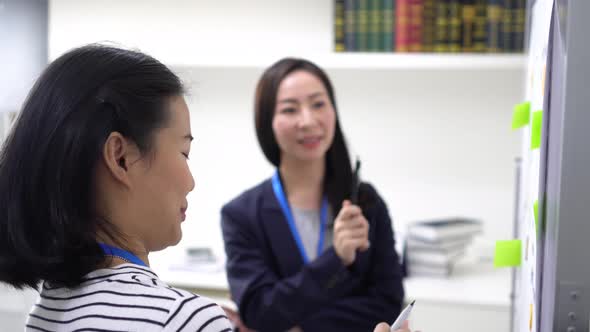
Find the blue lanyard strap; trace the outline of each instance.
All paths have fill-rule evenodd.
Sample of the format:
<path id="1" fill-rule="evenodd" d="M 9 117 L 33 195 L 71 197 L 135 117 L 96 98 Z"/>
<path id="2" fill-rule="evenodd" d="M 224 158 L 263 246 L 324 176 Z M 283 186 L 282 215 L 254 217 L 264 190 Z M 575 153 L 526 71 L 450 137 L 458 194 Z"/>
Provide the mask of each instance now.
<path id="1" fill-rule="evenodd" d="M 293 237 L 299 250 L 305 264 L 309 263 L 309 259 L 306 252 L 300 235 L 298 231 L 287 199 L 284 191 L 278 171 L 277 171 L 272 178 L 272 182 L 274 193 L 281 207 L 283 213 L 286 219 Z M 323 197 L 320 214 L 320 226 L 318 243 L 317 248 L 317 256 L 319 256 L 322 252 L 324 244 L 324 235 L 326 226 L 328 207 L 327 199 Z"/>
<path id="2" fill-rule="evenodd" d="M 145 263 L 135 255 L 125 250 L 112 246 L 102 243 L 98 243 L 106 256 L 111 256 L 119 258 L 127 261 L 134 264 L 143 266 L 148 267 Z"/>

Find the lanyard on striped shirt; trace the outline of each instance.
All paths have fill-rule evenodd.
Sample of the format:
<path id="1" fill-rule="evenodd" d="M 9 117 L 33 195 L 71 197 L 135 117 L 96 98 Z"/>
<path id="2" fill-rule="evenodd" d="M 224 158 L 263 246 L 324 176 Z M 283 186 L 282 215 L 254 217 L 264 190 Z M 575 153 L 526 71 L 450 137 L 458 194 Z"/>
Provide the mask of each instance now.
<path id="1" fill-rule="evenodd" d="M 98 243 L 106 256 L 111 256 L 119 258 L 123 260 L 134 264 L 143 266 L 148 267 L 145 263 L 135 255 L 125 250 L 112 246 L 102 243 Z"/>
<path id="2" fill-rule="evenodd" d="M 272 178 L 272 182 L 274 193 L 280 205 L 293 237 L 299 250 L 305 264 L 309 263 L 309 259 L 306 252 L 300 235 L 298 231 L 282 185 L 278 170 Z M 322 200 L 320 215 L 320 223 L 319 236 L 317 248 L 317 258 L 322 253 L 324 241 L 324 234 L 326 226 L 328 206 L 328 202 L 325 196 Z"/>

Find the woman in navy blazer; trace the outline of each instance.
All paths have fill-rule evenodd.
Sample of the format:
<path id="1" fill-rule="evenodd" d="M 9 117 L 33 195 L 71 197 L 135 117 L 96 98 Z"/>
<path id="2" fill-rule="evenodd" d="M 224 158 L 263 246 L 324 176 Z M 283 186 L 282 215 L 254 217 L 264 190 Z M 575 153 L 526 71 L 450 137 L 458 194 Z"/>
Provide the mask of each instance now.
<path id="1" fill-rule="evenodd" d="M 307 60 L 287 58 L 279 61 L 265 71 L 256 87 L 255 122 L 258 140 L 266 157 L 278 170 L 273 177 L 246 191 L 222 208 L 222 227 L 227 257 L 227 274 L 233 300 L 237 303 L 242 320 L 248 327 L 260 331 L 371 331 L 380 322 L 392 323 L 400 312 L 404 294 L 401 271 L 394 245 L 392 226 L 387 207 L 373 186 L 363 182 L 355 188 L 350 159 L 337 116 L 335 99 L 331 82 L 323 70 Z M 317 242 L 317 251 L 308 244 Z M 351 202 L 358 189 L 358 200 Z"/>

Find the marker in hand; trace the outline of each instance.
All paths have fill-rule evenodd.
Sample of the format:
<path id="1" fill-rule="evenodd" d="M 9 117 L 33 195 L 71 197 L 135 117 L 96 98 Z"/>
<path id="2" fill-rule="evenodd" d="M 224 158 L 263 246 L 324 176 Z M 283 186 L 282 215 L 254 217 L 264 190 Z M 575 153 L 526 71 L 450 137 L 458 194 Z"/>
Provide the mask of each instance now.
<path id="1" fill-rule="evenodd" d="M 403 310 L 393 324 L 392 324 L 390 328 L 390 332 L 393 332 L 397 330 L 402 328 L 403 323 L 407 320 L 413 308 L 415 301 L 414 299 L 404 310 Z"/>
<path id="2" fill-rule="evenodd" d="M 358 199 L 360 183 L 360 176 L 359 174 L 361 163 L 358 157 L 357 156 L 355 167 L 355 169 L 353 173 L 353 178 L 351 186 L 351 199 L 350 199 L 352 204 L 357 205 L 358 203 Z"/>

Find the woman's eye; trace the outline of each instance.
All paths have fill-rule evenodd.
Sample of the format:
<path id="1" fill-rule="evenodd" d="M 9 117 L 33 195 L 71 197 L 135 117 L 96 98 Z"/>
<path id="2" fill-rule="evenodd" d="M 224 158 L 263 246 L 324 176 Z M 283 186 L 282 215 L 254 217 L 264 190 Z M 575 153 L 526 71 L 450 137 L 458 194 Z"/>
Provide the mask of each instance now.
<path id="1" fill-rule="evenodd" d="M 185 152 L 182 153 L 187 160 L 189 159 L 189 154 L 187 153 L 183 153 Z"/>
<path id="2" fill-rule="evenodd" d="M 294 108 L 284 108 L 279 112 L 287 114 L 295 113 L 296 111 L 296 109 Z"/>
<path id="3" fill-rule="evenodd" d="M 319 102 L 317 102 L 313 104 L 313 108 L 316 109 L 317 109 L 321 108 L 325 106 L 325 102 L 321 101 Z"/>

